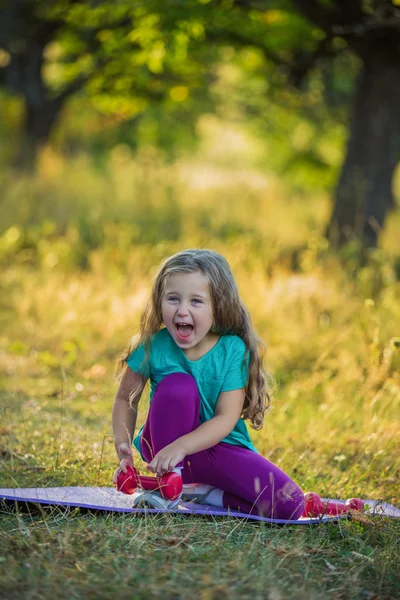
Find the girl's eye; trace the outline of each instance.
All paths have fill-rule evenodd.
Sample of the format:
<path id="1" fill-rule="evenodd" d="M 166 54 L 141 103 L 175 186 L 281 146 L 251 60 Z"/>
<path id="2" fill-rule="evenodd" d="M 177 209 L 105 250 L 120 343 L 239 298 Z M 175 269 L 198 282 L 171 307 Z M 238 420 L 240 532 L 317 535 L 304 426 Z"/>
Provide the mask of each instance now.
<path id="1" fill-rule="evenodd" d="M 171 301 L 176 301 L 179 299 L 176 297 L 169 297 L 168 300 Z"/>
<path id="2" fill-rule="evenodd" d="M 199 299 L 193 299 L 192 301 L 193 303 L 197 303 L 201 304 L 203 302 Z"/>

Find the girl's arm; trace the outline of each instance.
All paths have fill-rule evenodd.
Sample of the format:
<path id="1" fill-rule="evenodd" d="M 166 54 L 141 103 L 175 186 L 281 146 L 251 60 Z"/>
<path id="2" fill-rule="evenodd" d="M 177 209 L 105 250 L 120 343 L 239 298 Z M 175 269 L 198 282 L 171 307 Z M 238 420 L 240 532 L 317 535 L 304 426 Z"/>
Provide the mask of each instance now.
<path id="1" fill-rule="evenodd" d="M 112 423 L 113 427 L 115 448 L 120 461 L 126 461 L 126 463 L 120 465 L 124 472 L 127 464 L 133 464 L 131 446 L 135 428 L 137 416 L 137 407 L 143 391 L 146 381 L 144 377 L 127 367 L 115 396 L 112 412 Z M 134 387 L 138 390 L 130 406 L 129 401 L 129 397 Z"/>
<path id="2" fill-rule="evenodd" d="M 203 423 L 195 430 L 179 438 L 161 450 L 154 458 L 149 465 L 149 468 L 160 476 L 172 470 L 185 456 L 193 454 L 209 448 L 217 444 L 233 430 L 242 413 L 245 396 L 245 390 L 242 388 L 231 391 L 220 393 L 217 403 L 214 417 Z"/>

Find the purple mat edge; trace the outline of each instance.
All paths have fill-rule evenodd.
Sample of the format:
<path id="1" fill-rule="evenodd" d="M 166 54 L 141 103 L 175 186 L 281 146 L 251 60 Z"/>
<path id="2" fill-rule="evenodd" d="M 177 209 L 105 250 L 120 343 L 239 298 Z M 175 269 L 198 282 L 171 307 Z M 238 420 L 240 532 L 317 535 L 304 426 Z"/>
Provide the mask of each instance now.
<path id="1" fill-rule="evenodd" d="M 108 507 L 94 504 L 79 503 L 70 501 L 38 499 L 39 498 L 31 498 L 14 495 L 0 494 L 0 500 L 6 500 L 10 502 L 20 502 L 34 504 L 80 508 L 95 510 L 99 510 L 105 512 L 114 512 L 132 514 L 172 514 L 195 515 L 221 517 L 230 517 L 282 525 L 306 525 L 333 522 L 343 519 L 347 519 L 350 515 L 324 516 L 320 518 L 313 518 L 298 520 L 286 520 L 269 518 L 232 511 L 225 513 L 217 510 L 213 510 L 208 507 L 202 508 L 191 508 L 190 512 L 178 508 L 170 510 L 166 509 L 125 508 L 112 506 Z M 372 513 L 367 516 L 383 516 Z M 395 516 L 389 515 L 384 515 L 389 518 L 396 518 Z M 344 503 L 343 500 L 338 502 Z"/>
<path id="2" fill-rule="evenodd" d="M 253 520 L 275 524 L 288 525 L 302 525 L 317 524 L 323 522 L 330 522 L 340 519 L 347 518 L 347 515 L 340 515 L 336 517 L 331 517 L 313 518 L 301 520 L 294 520 L 290 521 L 286 520 L 269 518 L 232 511 L 226 513 L 210 510 L 195 509 L 187 510 L 177 509 L 132 508 L 110 507 L 65 501 L 55 501 L 33 498 L 26 498 L 14 496 L 9 496 L 2 494 L 0 500 L 4 500 L 28 503 L 34 504 L 82 508 L 98 510 L 105 512 L 115 512 L 131 514 L 174 514 L 211 516 L 220 517 L 230 517 Z"/>

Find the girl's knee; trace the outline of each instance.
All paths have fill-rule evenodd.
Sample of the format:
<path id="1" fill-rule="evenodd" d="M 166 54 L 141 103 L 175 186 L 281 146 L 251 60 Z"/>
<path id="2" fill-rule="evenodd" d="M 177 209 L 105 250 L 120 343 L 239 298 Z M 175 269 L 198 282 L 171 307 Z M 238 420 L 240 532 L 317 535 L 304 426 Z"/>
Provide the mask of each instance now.
<path id="1" fill-rule="evenodd" d="M 279 513 L 283 516 L 277 517 L 291 520 L 297 520 L 303 513 L 305 505 L 303 492 L 292 480 L 288 480 L 283 487 L 277 490 L 276 499 L 276 506 L 278 507 Z"/>
<path id="2" fill-rule="evenodd" d="M 256 503 L 257 512 L 262 515 L 277 519 L 290 520 L 296 520 L 300 518 L 304 510 L 304 496 L 302 490 L 289 478 L 278 486 L 276 480 L 271 488 L 270 486 L 261 493 Z"/>
<path id="3" fill-rule="evenodd" d="M 156 399 L 156 396 L 162 396 L 164 400 L 168 399 L 169 402 L 175 402 L 183 401 L 187 402 L 188 398 L 192 398 L 195 399 L 198 395 L 198 390 L 196 380 L 191 375 L 184 373 L 173 373 L 166 376 L 158 383 L 154 396 L 153 401 Z"/>

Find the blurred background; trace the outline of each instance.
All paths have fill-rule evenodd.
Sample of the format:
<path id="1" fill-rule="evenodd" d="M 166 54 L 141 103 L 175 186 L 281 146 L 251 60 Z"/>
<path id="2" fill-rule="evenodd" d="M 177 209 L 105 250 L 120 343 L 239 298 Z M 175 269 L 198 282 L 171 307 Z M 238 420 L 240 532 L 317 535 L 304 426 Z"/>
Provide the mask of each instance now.
<path id="1" fill-rule="evenodd" d="M 53 2 L 20 0 L 3 4 L 0 35 L 2 230 L 21 226 L 19 245 L 31 226 L 44 227 L 42 238 L 62 237 L 68 242 L 75 228 L 82 248 L 82 262 L 90 261 L 90 250 L 106 241 L 110 224 L 129 226 L 131 240 L 138 243 L 177 239 L 187 227 L 187 211 L 191 212 L 190 225 L 199 236 L 223 238 L 238 234 L 266 235 L 264 246 L 283 245 L 275 224 L 268 233 L 266 205 L 295 204 L 293 223 L 306 222 L 309 230 L 325 234 L 334 248 L 347 244 L 384 248 L 395 254 L 396 209 L 399 196 L 400 99 L 399 66 L 399 2 L 383 0 L 374 2 L 356 1 L 344 12 L 340 2 L 272 2 L 203 0 L 159 2 L 62 0 Z M 293 248 L 304 242 L 304 235 L 292 231 L 288 220 L 282 228 L 287 230 L 285 244 Z M 17 230 L 10 230 L 7 239 L 17 238 Z"/>
<path id="2" fill-rule="evenodd" d="M 348 490 L 394 499 L 398 454 L 395 450 L 400 400 L 400 0 L 311 1 L 205 0 L 110 0 L 5 0 L 0 11 L 0 193 L 1 331 L 4 430 L 16 451 L 45 468 L 54 462 L 70 475 L 79 463 L 96 464 L 109 436 L 114 362 L 130 336 L 137 332 L 139 320 L 156 268 L 167 255 L 186 247 L 212 247 L 228 258 L 257 330 L 268 347 L 268 367 L 277 382 L 276 405 L 264 432 L 254 434 L 261 451 L 298 477 L 299 483 L 341 494 Z M 60 431 L 69 426 L 69 442 L 58 435 L 42 435 L 61 407 L 67 409 Z M 36 431 L 32 442 L 15 419 L 16 406 Z M 105 465 L 115 461 L 110 447 Z"/>

